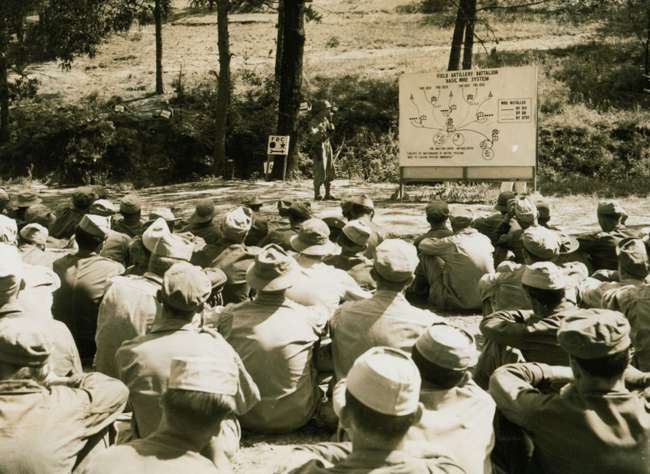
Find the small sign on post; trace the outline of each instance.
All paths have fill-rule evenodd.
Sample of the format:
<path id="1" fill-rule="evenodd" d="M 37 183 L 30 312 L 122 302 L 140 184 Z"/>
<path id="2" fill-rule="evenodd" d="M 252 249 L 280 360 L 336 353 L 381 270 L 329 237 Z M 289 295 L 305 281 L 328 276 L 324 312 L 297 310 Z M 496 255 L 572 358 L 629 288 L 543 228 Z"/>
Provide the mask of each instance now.
<path id="1" fill-rule="evenodd" d="M 270 135 L 268 140 L 267 155 L 267 160 L 265 170 L 268 179 L 272 169 L 271 158 L 275 156 L 284 156 L 283 171 L 283 181 L 286 180 L 287 164 L 287 158 L 289 150 L 290 136 Z"/>

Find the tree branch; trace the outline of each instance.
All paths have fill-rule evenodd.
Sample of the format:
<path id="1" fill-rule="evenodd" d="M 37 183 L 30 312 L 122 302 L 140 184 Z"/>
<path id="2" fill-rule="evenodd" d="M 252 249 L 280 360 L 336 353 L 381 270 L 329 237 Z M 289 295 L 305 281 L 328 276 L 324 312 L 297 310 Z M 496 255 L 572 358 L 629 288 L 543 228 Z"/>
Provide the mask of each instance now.
<path id="1" fill-rule="evenodd" d="M 477 9 L 477 12 L 484 11 L 488 11 L 500 9 L 505 10 L 523 8 L 540 5 L 542 4 L 555 2 L 557 0 L 537 0 L 530 2 L 512 5 L 500 5 L 496 4 L 494 5 L 490 5 Z"/>

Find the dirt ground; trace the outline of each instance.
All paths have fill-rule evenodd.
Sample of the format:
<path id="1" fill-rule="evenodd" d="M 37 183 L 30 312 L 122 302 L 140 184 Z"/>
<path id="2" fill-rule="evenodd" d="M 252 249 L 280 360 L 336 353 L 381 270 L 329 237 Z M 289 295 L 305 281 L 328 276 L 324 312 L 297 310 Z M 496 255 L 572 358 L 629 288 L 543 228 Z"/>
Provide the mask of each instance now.
<path id="1" fill-rule="evenodd" d="M 307 181 L 284 183 L 206 181 L 145 189 L 136 191 L 145 202 L 145 213 L 153 207 L 166 206 L 174 208 L 180 215 L 188 216 L 196 200 L 208 197 L 213 198 L 221 212 L 231 209 L 243 200 L 256 195 L 268 203 L 261 210 L 270 219 L 278 219 L 275 205 L 278 199 L 309 199 L 311 195 L 311 183 Z M 409 238 L 426 230 L 427 224 L 424 215 L 424 208 L 428 199 L 438 188 L 420 186 L 409 189 L 410 194 L 420 198 L 421 202 L 400 203 L 390 199 L 397 186 L 388 184 L 369 184 L 346 181 L 336 181 L 333 186 L 334 193 L 339 199 L 358 193 L 367 193 L 375 202 L 377 209 L 376 221 L 382 226 L 388 235 Z M 328 440 L 329 434 L 311 425 L 296 434 L 279 436 L 245 436 L 236 466 L 236 472 L 244 474 L 267 474 L 275 472 L 290 458 L 292 449 L 298 444 Z M 593 196 L 546 197 L 551 206 L 553 224 L 570 233 L 597 229 L 596 210 L 598 196 Z M 639 196 L 619 200 L 630 216 L 629 223 L 633 225 L 650 225 L 650 201 Z M 33 188 L 40 193 L 46 203 L 54 208 L 67 204 L 72 189 L 51 189 L 34 183 Z M 477 216 L 490 213 L 498 191 L 496 187 L 485 193 L 485 202 L 472 204 L 450 203 L 452 212 L 460 208 L 468 209 Z M 456 322 L 476 334 L 479 316 L 450 316 Z M 315 202 L 313 206 L 318 216 L 339 211 L 338 202 Z M 111 199 L 116 200 L 130 190 L 116 188 L 110 189 Z M 10 192 L 17 192 L 24 186 L 8 186 Z"/>
<path id="2" fill-rule="evenodd" d="M 360 73 L 369 76 L 395 77 L 405 72 L 421 72 L 446 67 L 451 28 L 438 26 L 433 15 L 397 13 L 397 7 L 411 4 L 414 0 L 313 0 L 312 7 L 323 16 L 321 22 L 310 22 L 306 24 L 305 79 L 306 84 L 316 75 L 335 76 Z M 154 91 L 154 27 L 150 25 L 132 28 L 128 33 L 115 36 L 100 48 L 95 58 L 80 57 L 74 62 L 70 71 L 63 71 L 55 61 L 30 66 L 28 72 L 41 81 L 39 93 L 74 101 L 91 95 L 106 99 L 116 96 L 129 100 L 143 97 Z M 175 16 L 164 26 L 164 80 L 168 96 L 174 93 L 174 83 L 181 78 L 184 86 L 188 87 L 218 70 L 216 14 L 212 12 L 187 10 L 187 0 L 175 0 Z M 553 21 L 525 20 L 514 22 L 492 22 L 489 35 L 480 24 L 477 33 L 485 40 L 485 47 L 477 46 L 477 51 L 544 50 L 569 46 L 589 40 L 589 31 L 577 32 Z M 276 17 L 274 13 L 232 14 L 230 20 L 232 67 L 235 72 L 272 73 L 275 55 Z"/>

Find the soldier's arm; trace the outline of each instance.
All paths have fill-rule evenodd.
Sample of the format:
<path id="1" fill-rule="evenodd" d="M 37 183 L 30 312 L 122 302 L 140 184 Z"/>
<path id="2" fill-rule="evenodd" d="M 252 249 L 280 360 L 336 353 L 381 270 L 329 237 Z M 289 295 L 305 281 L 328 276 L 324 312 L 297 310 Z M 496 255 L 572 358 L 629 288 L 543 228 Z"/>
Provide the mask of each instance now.
<path id="1" fill-rule="evenodd" d="M 542 389 L 550 387 L 552 383 L 568 382 L 573 379 L 573 375 L 568 367 L 555 367 L 544 364 L 530 363 L 511 364 L 498 368 L 490 378 L 489 391 L 496 403 L 498 409 L 510 421 L 524 428 L 528 428 L 538 420 L 538 411 L 552 395 L 546 395 L 542 393 Z"/>
<path id="2" fill-rule="evenodd" d="M 526 311 L 516 310 L 514 311 L 502 311 L 496 312 L 484 317 L 480 324 L 480 329 L 483 335 L 490 340 L 496 343 L 515 347 L 519 347 L 522 341 L 528 334 L 526 322 L 532 314 L 532 311 Z"/>

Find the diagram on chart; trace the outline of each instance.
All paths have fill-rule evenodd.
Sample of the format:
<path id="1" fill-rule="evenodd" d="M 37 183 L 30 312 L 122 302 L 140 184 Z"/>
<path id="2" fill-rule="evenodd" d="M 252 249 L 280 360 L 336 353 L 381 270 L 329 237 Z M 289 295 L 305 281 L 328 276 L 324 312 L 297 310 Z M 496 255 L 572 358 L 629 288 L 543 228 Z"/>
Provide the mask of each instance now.
<path id="1" fill-rule="evenodd" d="M 460 147 L 473 140 L 478 140 L 482 159 L 490 161 L 495 157 L 494 145 L 499 139 L 500 130 L 496 128 L 490 128 L 496 121 L 496 110 L 497 100 L 491 91 L 480 88 L 478 84 L 473 87 L 469 85 L 462 85 L 455 91 L 445 86 L 420 86 L 417 91 L 411 92 L 409 100 L 412 104 L 412 115 L 408 118 L 413 127 L 431 130 L 433 143 L 437 146 L 444 146 L 450 144 Z"/>
<path id="2" fill-rule="evenodd" d="M 536 77 L 534 68 L 507 68 L 430 73 L 406 74 L 400 78 L 400 161 L 403 166 L 529 166 L 535 164 L 536 136 Z"/>

